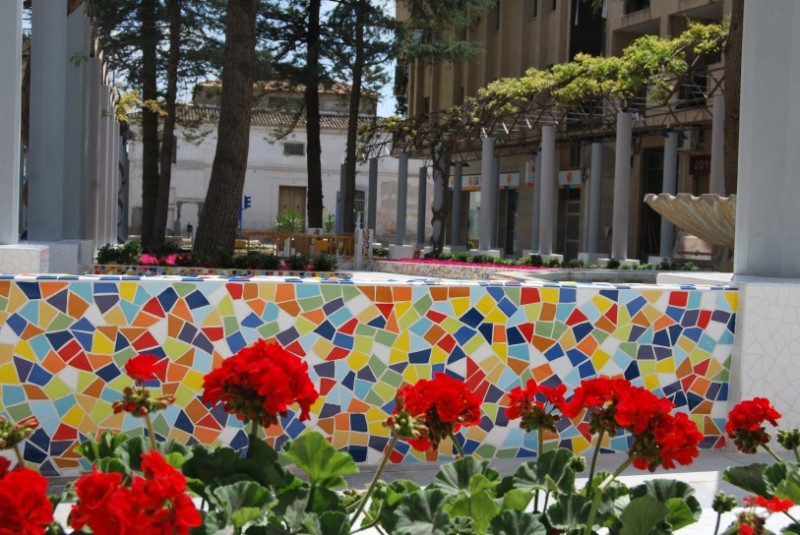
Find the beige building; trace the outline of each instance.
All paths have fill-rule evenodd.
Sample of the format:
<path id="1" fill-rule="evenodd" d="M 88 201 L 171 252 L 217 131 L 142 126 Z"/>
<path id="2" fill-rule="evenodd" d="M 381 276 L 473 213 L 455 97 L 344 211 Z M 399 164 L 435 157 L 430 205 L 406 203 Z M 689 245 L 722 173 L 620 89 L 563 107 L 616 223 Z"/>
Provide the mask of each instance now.
<path id="1" fill-rule="evenodd" d="M 484 52 L 467 64 L 426 65 L 419 62 L 406 65 L 409 117 L 463 103 L 465 97 L 475 96 L 479 89 L 497 78 L 522 75 L 529 67 L 544 69 L 556 63 L 569 61 L 578 52 L 593 54 L 618 54 L 632 41 L 642 35 L 676 36 L 684 30 L 688 20 L 722 22 L 731 10 L 730 0 L 606 0 L 602 7 L 594 8 L 592 0 L 501 0 L 460 36 L 481 42 Z M 685 81 L 675 94 L 670 113 L 645 103 L 634 113 L 632 163 L 629 197 L 627 256 L 645 261 L 660 254 L 660 217 L 641 201 L 645 193 L 661 193 L 664 162 L 664 148 L 667 129 L 679 131 L 677 192 L 709 193 L 709 181 L 714 94 L 721 94 L 722 58 L 711 58 L 704 72 Z M 565 128 L 556 128 L 556 170 L 559 177 L 553 200 L 553 251 L 571 259 L 586 250 L 590 232 L 588 190 L 592 142 L 603 142 L 603 163 L 598 251 L 609 255 L 611 248 L 615 148 L 614 129 L 583 135 Z M 540 142 L 534 135 L 529 146 L 497 147 L 501 189 L 498 196 L 497 248 L 516 257 L 536 243 L 537 226 L 532 185 L 526 182 L 526 168 L 532 164 Z M 462 207 L 468 224 L 467 245 L 476 245 L 480 195 L 479 188 L 469 188 L 471 174 L 480 173 L 481 163 L 477 158 L 466 162 Z M 444 242 L 451 243 L 453 237 L 449 234 Z M 565 180 L 566 173 L 575 179 Z M 400 7 L 397 16 L 404 17 Z"/>

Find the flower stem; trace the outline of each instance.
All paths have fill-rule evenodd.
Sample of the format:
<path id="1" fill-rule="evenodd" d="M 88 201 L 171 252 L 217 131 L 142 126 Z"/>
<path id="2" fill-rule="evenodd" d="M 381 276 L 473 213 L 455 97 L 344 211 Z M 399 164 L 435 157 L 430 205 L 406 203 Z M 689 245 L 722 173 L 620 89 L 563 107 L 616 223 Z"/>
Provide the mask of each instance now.
<path id="1" fill-rule="evenodd" d="M 596 493 L 593 499 L 589 516 L 585 529 L 584 535 L 591 535 L 594 522 L 602 495 L 606 487 L 618 477 L 627 467 L 631 465 L 633 461 L 633 457 L 628 457 L 620 466 L 599 485 Z"/>
<path id="2" fill-rule="evenodd" d="M 782 463 L 784 462 L 784 459 L 783 459 L 776 454 L 767 444 L 762 444 L 762 446 L 777 462 Z"/>
<path id="3" fill-rule="evenodd" d="M 714 535 L 718 535 L 720 526 L 721 524 L 722 513 L 718 513 L 715 526 Z"/>
<path id="4" fill-rule="evenodd" d="M 537 445 L 537 460 L 540 458 L 543 452 L 544 443 L 543 434 L 543 429 L 539 428 L 537 431 L 538 438 Z"/>
<path id="5" fill-rule="evenodd" d="M 589 474 L 589 486 L 587 492 L 587 498 L 591 498 L 592 492 L 592 483 L 596 468 L 596 464 L 598 459 L 602 441 L 605 433 L 605 429 L 601 427 L 592 457 Z"/>
<path id="6" fill-rule="evenodd" d="M 800 451 L 798 451 L 798 448 L 794 448 L 794 451 L 793 449 L 797 462 L 799 462 L 800 464 Z"/>
<path id="7" fill-rule="evenodd" d="M 356 521 L 366 505 L 366 504 L 373 492 L 388 462 L 389 457 L 395 446 L 399 438 L 399 434 L 395 433 L 386 447 L 383 458 L 375 474 L 371 483 L 354 514 L 351 521 L 351 526 Z"/>
<path id="8" fill-rule="evenodd" d="M 19 444 L 15 444 L 14 446 L 14 450 L 20 467 L 24 467 L 24 459 L 23 454 L 19 446 Z"/>
<path id="9" fill-rule="evenodd" d="M 465 457 L 465 453 L 462 446 L 456 438 L 452 431 L 449 432 L 449 437 L 450 437 L 454 447 L 460 457 Z"/>
<path id="10" fill-rule="evenodd" d="M 153 429 L 152 422 L 149 413 L 144 414 L 144 418 L 149 438 L 151 450 L 157 451 L 157 445 L 155 435 Z"/>

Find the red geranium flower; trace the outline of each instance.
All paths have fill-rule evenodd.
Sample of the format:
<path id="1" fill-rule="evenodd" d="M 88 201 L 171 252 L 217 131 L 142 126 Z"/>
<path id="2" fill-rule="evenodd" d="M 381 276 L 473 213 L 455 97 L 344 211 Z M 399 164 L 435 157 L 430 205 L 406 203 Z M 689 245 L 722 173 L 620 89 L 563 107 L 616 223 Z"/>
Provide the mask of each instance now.
<path id="1" fill-rule="evenodd" d="M 789 511 L 795 504 L 791 499 L 783 499 L 776 497 L 769 499 L 759 495 L 754 497 L 744 497 L 744 504 L 751 506 L 758 506 L 766 508 L 771 513 L 780 513 Z"/>
<path id="2" fill-rule="evenodd" d="M 142 383 L 149 380 L 156 379 L 156 374 L 160 371 L 161 365 L 158 357 L 150 354 L 141 354 L 127 361 L 124 367 L 126 372 L 134 381 Z"/>
<path id="3" fill-rule="evenodd" d="M 235 355 L 222 361 L 222 366 L 208 373 L 204 378 L 203 402 L 211 405 L 222 402 L 226 411 L 235 415 L 246 423 L 255 420 L 261 425 L 267 426 L 278 423 L 278 418 L 287 416 L 289 404 L 296 402 L 301 408 L 300 420 L 308 420 L 311 405 L 318 399 L 319 395 L 308 375 L 307 363 L 274 343 L 266 343 L 263 339 L 250 346 L 243 348 Z"/>
<path id="4" fill-rule="evenodd" d="M 6 460 L 0 474 L 0 535 L 39 535 L 45 532 L 47 526 L 53 522 L 53 507 L 47 495 L 47 480 L 37 472 L 24 467 L 20 467 L 6 472 L 8 465 Z"/>
<path id="5" fill-rule="evenodd" d="M 617 378 L 610 378 L 602 376 L 581 381 L 580 386 L 576 388 L 570 401 L 564 404 L 562 413 L 569 418 L 575 418 L 582 410 L 586 409 L 589 415 L 589 428 L 591 433 L 598 433 L 602 430 L 611 434 L 616 433 L 618 426 L 615 417 L 616 405 L 632 387 L 628 380 Z"/>
<path id="6" fill-rule="evenodd" d="M 751 525 L 743 524 L 739 526 L 738 535 L 754 535 L 754 529 Z"/>
<path id="7" fill-rule="evenodd" d="M 509 402 L 505 415 L 511 420 L 522 417 L 520 427 L 527 432 L 535 430 L 548 430 L 552 432 L 556 431 L 556 422 L 560 419 L 559 415 L 552 413 L 556 408 L 562 412 L 565 404 L 564 395 L 566 388 L 563 384 L 554 388 L 538 385 L 534 379 L 529 379 L 526 384 L 525 388 L 517 387 L 511 390 L 509 394 Z"/>
<path id="8" fill-rule="evenodd" d="M 693 421 L 683 412 L 663 418 L 654 432 L 655 441 L 658 448 L 658 454 L 665 469 L 675 468 L 675 461 L 682 465 L 690 465 L 699 454 L 699 444 L 704 438 Z"/>
<path id="9" fill-rule="evenodd" d="M 770 438 L 764 427 L 764 421 L 776 426 L 781 414 L 771 406 L 769 400 L 759 397 L 750 400 L 746 400 L 739 403 L 731 410 L 725 427 L 727 435 L 734 440 L 735 445 L 741 452 L 751 454 L 755 453 L 758 446 L 769 442 Z"/>
<path id="10" fill-rule="evenodd" d="M 439 443 L 445 438 L 458 431 L 461 426 L 469 427 L 478 424 L 481 418 L 480 406 L 481 402 L 480 398 L 468 389 L 464 383 L 443 373 L 437 373 L 432 380 L 420 380 L 416 384 L 400 387 L 396 397 L 396 406 L 388 423 L 396 428 L 400 436 L 409 442 L 413 448 L 422 451 L 438 448 Z"/>

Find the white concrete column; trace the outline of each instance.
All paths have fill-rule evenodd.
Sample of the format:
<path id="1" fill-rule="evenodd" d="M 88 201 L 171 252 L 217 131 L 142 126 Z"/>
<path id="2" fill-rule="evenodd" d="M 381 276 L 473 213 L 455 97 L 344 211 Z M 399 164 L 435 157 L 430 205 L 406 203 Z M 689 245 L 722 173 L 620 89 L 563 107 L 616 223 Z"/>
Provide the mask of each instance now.
<path id="1" fill-rule="evenodd" d="M 65 84 L 67 59 L 64 54 L 67 49 L 67 3 L 62 0 L 39 0 L 33 3 L 31 52 L 30 139 L 28 166 L 28 238 L 32 241 L 57 241 L 63 238 L 64 175 L 65 150 L 64 141 L 66 106 Z"/>
<path id="2" fill-rule="evenodd" d="M 499 185 L 500 163 L 499 158 L 495 157 L 492 160 L 491 185 L 491 192 L 492 198 L 490 206 L 491 236 L 491 244 L 490 249 L 502 249 L 499 245 L 498 241 L 499 213 Z"/>
<path id="3" fill-rule="evenodd" d="M 367 219 L 367 228 L 374 230 L 376 229 L 377 197 L 378 173 L 378 158 L 372 158 L 369 160 L 368 181 L 368 196 Z"/>
<path id="4" fill-rule="evenodd" d="M 421 248 L 425 243 L 425 229 L 426 207 L 427 181 L 427 167 L 419 167 L 418 194 L 418 209 L 416 241 L 417 248 Z"/>
<path id="5" fill-rule="evenodd" d="M 98 226 L 100 201 L 99 196 L 99 182 L 100 178 L 98 164 L 100 156 L 100 126 L 102 122 L 102 107 L 100 98 L 101 92 L 101 59 L 94 57 L 90 57 L 87 67 L 88 72 L 87 109 L 87 139 L 91 140 L 87 146 L 86 175 L 86 206 L 83 216 L 83 222 L 86 238 L 94 241 L 97 247 L 103 246 L 102 238 L 97 231 Z"/>
<path id="6" fill-rule="evenodd" d="M 535 161 L 536 173 L 534 179 L 534 184 L 531 232 L 531 250 L 536 253 L 539 253 L 540 227 L 541 195 L 542 181 L 542 153 L 541 149 L 535 154 Z"/>
<path id="7" fill-rule="evenodd" d="M 492 229 L 492 212 L 491 208 L 492 202 L 492 176 L 494 153 L 494 139 L 488 135 L 482 139 L 480 192 L 481 194 L 479 219 L 480 224 L 479 233 L 479 249 L 483 251 L 490 250 L 493 244 Z"/>
<path id="8" fill-rule="evenodd" d="M 627 249 L 629 218 L 629 200 L 630 194 L 632 143 L 632 123 L 631 114 L 627 112 L 619 112 L 617 116 L 616 148 L 615 163 L 613 213 L 612 242 L 611 258 L 620 261 L 626 260 L 628 253 Z"/>
<path id="9" fill-rule="evenodd" d="M 664 159 L 663 172 L 662 193 L 668 193 L 674 196 L 677 192 L 678 150 L 679 135 L 678 132 L 670 131 L 667 136 L 664 148 Z M 663 258 L 671 258 L 675 240 L 675 229 L 673 224 L 667 219 L 662 216 L 660 231 L 660 248 L 659 255 Z"/>
<path id="10" fill-rule="evenodd" d="M 129 237 L 129 207 L 130 163 L 127 150 L 127 145 L 122 136 L 118 139 L 121 167 L 121 172 L 119 188 L 119 194 L 120 210 L 119 221 L 120 237 L 123 241 L 127 241 Z"/>
<path id="11" fill-rule="evenodd" d="M 734 262 L 734 274 L 800 278 L 800 213 L 800 181 L 797 177 L 800 161 L 800 109 L 797 105 L 797 89 L 800 85 L 800 69 L 787 67 L 800 63 L 800 38 L 777 39 L 776 36 L 794 36 L 794 24 L 800 24 L 800 4 L 791 0 L 776 0 L 766 9 L 757 2 L 745 3 L 744 43 L 742 65 L 738 184 Z"/>
<path id="12" fill-rule="evenodd" d="M 398 245 L 405 245 L 406 224 L 407 204 L 408 168 L 409 153 L 403 152 L 399 155 L 398 170 L 398 179 L 397 202 L 396 222 L 397 234 L 395 243 Z"/>
<path id="13" fill-rule="evenodd" d="M 67 62 L 65 91 L 67 104 L 65 119 L 64 144 L 64 160 L 63 237 L 67 239 L 81 239 L 84 234 L 84 220 L 83 215 L 86 209 L 86 185 L 87 147 L 88 143 L 87 128 L 88 116 L 86 108 L 88 103 L 87 94 L 89 49 L 91 33 L 89 20 L 85 14 L 85 9 L 82 5 L 67 17 L 67 47 L 63 54 Z"/>
<path id="14" fill-rule="evenodd" d="M 723 93 L 718 92 L 713 95 L 711 154 L 710 173 L 710 193 L 725 196 L 724 170 L 724 134 L 725 112 L 725 99 Z"/>
<path id="15" fill-rule="evenodd" d="M 554 186 L 556 175 L 555 126 L 550 125 L 542 127 L 540 180 L 539 221 L 539 255 L 548 256 L 553 253 L 553 248 Z"/>
<path id="16" fill-rule="evenodd" d="M 101 84 L 99 91 L 100 116 L 98 120 L 97 153 L 96 168 L 97 192 L 94 200 L 96 213 L 94 233 L 97 237 L 96 241 L 98 248 L 110 243 L 106 230 L 107 209 L 106 204 L 108 183 L 106 179 L 108 164 L 108 149 L 107 145 L 109 136 L 108 132 L 109 122 L 103 114 L 107 113 L 108 101 L 107 88 Z"/>
<path id="17" fill-rule="evenodd" d="M 433 211 L 444 211 L 445 205 L 445 199 L 446 185 L 443 174 L 443 170 L 449 171 L 450 164 L 446 155 L 443 151 L 436 149 L 433 156 L 438 161 L 437 165 L 432 164 L 433 181 L 432 202 L 431 208 L 433 216 Z M 444 246 L 444 230 L 441 219 L 434 221 L 432 217 L 432 236 L 437 237 L 441 246 Z"/>
<path id="18" fill-rule="evenodd" d="M 19 236 L 21 115 L 22 4 L 18 1 L 0 3 L 0 70 L 3 74 L 0 78 L 0 151 L 0 189 L 3 193 L 0 197 L 0 244 L 17 244 Z"/>
<path id="19" fill-rule="evenodd" d="M 118 200 L 119 182 L 119 148 L 120 126 L 113 114 L 110 117 L 110 137 L 109 141 L 110 147 L 109 183 L 108 200 L 109 213 L 108 230 L 111 241 L 111 243 L 118 243 L 118 224 L 119 204 Z"/>
<path id="20" fill-rule="evenodd" d="M 451 226 L 452 230 L 451 245 L 451 250 L 457 250 L 463 247 L 462 232 L 462 198 L 463 162 L 456 162 L 454 168 L 454 174 L 452 206 L 452 221 Z"/>
<path id="21" fill-rule="evenodd" d="M 599 241 L 601 222 L 600 214 L 601 208 L 603 169 L 603 149 L 604 147 L 602 142 L 593 142 L 591 146 L 591 162 L 589 190 L 589 205 L 587 249 L 590 254 L 596 254 L 600 252 L 599 247 Z"/>

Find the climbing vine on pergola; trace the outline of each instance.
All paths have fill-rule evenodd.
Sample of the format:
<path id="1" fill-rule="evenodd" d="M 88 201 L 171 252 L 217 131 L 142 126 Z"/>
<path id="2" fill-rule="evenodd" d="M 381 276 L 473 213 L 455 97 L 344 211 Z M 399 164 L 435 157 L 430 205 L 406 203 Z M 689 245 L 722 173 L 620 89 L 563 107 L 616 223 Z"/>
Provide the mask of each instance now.
<path id="1" fill-rule="evenodd" d="M 618 112 L 635 112 L 643 116 L 649 111 L 656 111 L 663 119 L 663 127 L 678 123 L 679 100 L 676 96 L 681 85 L 701 69 L 705 72 L 708 59 L 720 54 L 726 45 L 727 28 L 720 24 L 690 23 L 682 34 L 671 39 L 648 35 L 638 38 L 618 56 L 599 57 L 578 53 L 572 62 L 558 64 L 547 70 L 531 68 L 521 77 L 499 79 L 489 84 L 463 104 L 409 118 L 391 117 L 361 129 L 361 155 L 366 159 L 400 151 L 433 162 L 434 188 L 444 188 L 449 179 L 450 161 L 478 158 L 481 137 L 493 135 L 504 148 L 530 146 L 540 138 L 540 126 L 555 125 L 562 136 L 592 138 L 610 134 Z M 447 208 L 433 206 L 434 233 L 432 237 L 433 255 L 441 252 Z M 721 76 L 713 80 L 709 93 L 719 91 L 723 80 Z"/>

